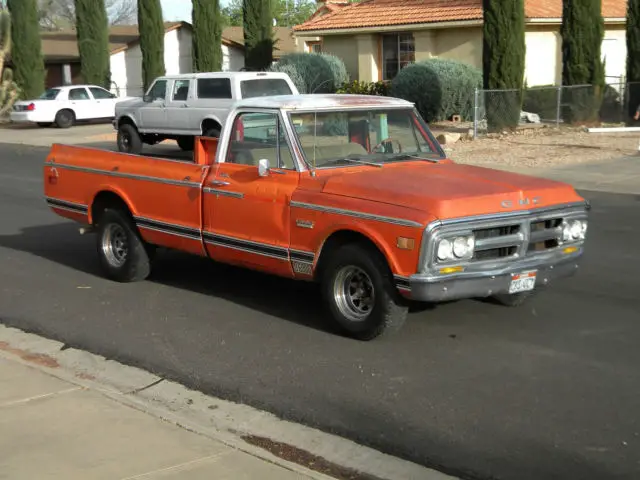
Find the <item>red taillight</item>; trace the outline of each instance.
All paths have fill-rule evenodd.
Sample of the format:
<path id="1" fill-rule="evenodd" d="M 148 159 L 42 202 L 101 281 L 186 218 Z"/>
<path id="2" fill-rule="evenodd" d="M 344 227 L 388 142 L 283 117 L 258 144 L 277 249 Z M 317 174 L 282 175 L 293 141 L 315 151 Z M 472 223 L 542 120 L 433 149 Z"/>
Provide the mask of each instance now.
<path id="1" fill-rule="evenodd" d="M 34 111 L 35 109 L 35 105 L 34 103 L 30 103 L 26 108 L 27 111 Z"/>

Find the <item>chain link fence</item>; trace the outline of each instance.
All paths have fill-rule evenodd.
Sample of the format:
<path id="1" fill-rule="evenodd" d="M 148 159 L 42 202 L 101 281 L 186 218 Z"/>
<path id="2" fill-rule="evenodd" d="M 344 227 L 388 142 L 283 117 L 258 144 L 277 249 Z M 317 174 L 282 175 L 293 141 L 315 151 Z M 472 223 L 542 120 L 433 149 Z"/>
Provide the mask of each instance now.
<path id="1" fill-rule="evenodd" d="M 553 126 L 557 128 L 564 124 L 581 123 L 588 124 L 611 123 L 622 123 L 628 120 L 631 114 L 637 107 L 634 102 L 640 103 L 640 82 L 625 83 L 623 79 L 616 77 L 607 77 L 607 82 L 604 89 L 591 85 L 533 87 L 522 90 L 476 90 L 473 126 L 474 138 L 493 132 L 500 132 L 506 129 L 537 125 Z"/>

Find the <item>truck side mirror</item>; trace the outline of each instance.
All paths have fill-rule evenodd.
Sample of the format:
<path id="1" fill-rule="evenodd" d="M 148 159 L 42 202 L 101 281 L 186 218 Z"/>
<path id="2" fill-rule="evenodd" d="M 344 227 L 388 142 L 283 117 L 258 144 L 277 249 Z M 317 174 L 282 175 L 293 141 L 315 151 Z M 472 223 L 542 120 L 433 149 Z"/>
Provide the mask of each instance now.
<path id="1" fill-rule="evenodd" d="M 143 101 L 146 103 L 151 103 L 153 100 L 152 96 L 147 94 L 146 93 L 143 97 Z"/>
<path id="2" fill-rule="evenodd" d="M 270 166 L 269 164 L 269 160 L 267 159 L 260 159 L 258 163 L 258 173 L 260 177 L 265 177 L 269 175 Z"/>

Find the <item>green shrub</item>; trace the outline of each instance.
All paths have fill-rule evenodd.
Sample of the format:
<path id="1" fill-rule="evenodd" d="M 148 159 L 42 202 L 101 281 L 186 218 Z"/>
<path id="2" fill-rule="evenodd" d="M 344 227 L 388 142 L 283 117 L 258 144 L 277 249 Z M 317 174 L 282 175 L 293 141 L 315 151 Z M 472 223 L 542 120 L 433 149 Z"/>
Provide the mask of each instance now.
<path id="1" fill-rule="evenodd" d="M 342 84 L 336 93 L 345 94 L 357 94 L 364 95 L 385 96 L 389 96 L 390 83 L 381 81 L 377 82 L 367 82 L 355 80 L 351 82 L 346 82 Z"/>
<path id="2" fill-rule="evenodd" d="M 301 93 L 334 93 L 341 84 L 348 79 L 346 68 L 341 60 L 334 56 L 325 54 L 309 53 L 291 53 L 283 56 L 276 64 L 269 68 L 270 71 L 284 71 L 283 68 L 292 68 L 296 70 L 296 75 L 299 79 L 302 88 L 299 89 Z"/>
<path id="3" fill-rule="evenodd" d="M 391 95 L 415 103 L 417 109 L 427 122 L 441 121 L 448 119 L 453 115 L 458 114 L 467 119 L 472 118 L 474 109 L 475 89 L 482 88 L 482 73 L 480 69 L 458 61 L 438 58 L 434 58 L 415 63 L 402 69 L 392 82 L 390 91 Z"/>
<path id="4" fill-rule="evenodd" d="M 559 92 L 558 88 L 551 85 L 539 86 L 541 87 L 526 88 L 523 97 L 523 105 L 522 110 L 532 113 L 538 114 L 542 121 L 556 119 L 558 115 L 558 100 Z"/>
<path id="5" fill-rule="evenodd" d="M 304 94 L 308 93 L 306 84 L 303 77 L 299 72 L 295 65 L 291 64 L 284 64 L 276 63 L 267 68 L 267 71 L 273 72 L 284 73 L 289 76 L 296 87 L 300 94 Z"/>

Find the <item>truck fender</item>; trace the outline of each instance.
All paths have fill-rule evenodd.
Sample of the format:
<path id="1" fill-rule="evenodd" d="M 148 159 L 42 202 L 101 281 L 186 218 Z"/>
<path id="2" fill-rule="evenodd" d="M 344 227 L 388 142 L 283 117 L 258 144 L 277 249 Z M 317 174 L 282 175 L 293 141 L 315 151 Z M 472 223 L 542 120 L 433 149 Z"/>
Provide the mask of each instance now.
<path id="1" fill-rule="evenodd" d="M 123 121 L 132 123 L 134 125 L 137 130 L 139 128 L 135 119 L 132 115 L 128 113 L 122 115 L 116 119 L 116 130 L 122 122 Z"/>
<path id="2" fill-rule="evenodd" d="M 127 207 L 131 215 L 135 217 L 136 213 L 131 200 L 125 192 L 118 187 L 111 185 L 103 184 L 99 186 L 99 187 L 94 195 L 93 195 L 88 204 L 89 207 L 87 217 L 88 215 L 88 221 L 90 225 L 94 224 L 93 212 L 93 208 L 95 203 L 98 196 L 104 193 L 109 193 L 119 197 L 122 201 Z"/>
<path id="3" fill-rule="evenodd" d="M 362 224 L 344 223 L 333 224 L 326 229 L 319 232 L 315 245 L 318 245 L 316 252 L 316 268 L 323 253 L 328 239 L 338 232 L 352 232 L 361 235 L 375 245 L 385 258 L 390 269 L 394 273 L 400 271 L 399 266 L 391 248 L 381 235 L 377 233 L 374 229 Z"/>

